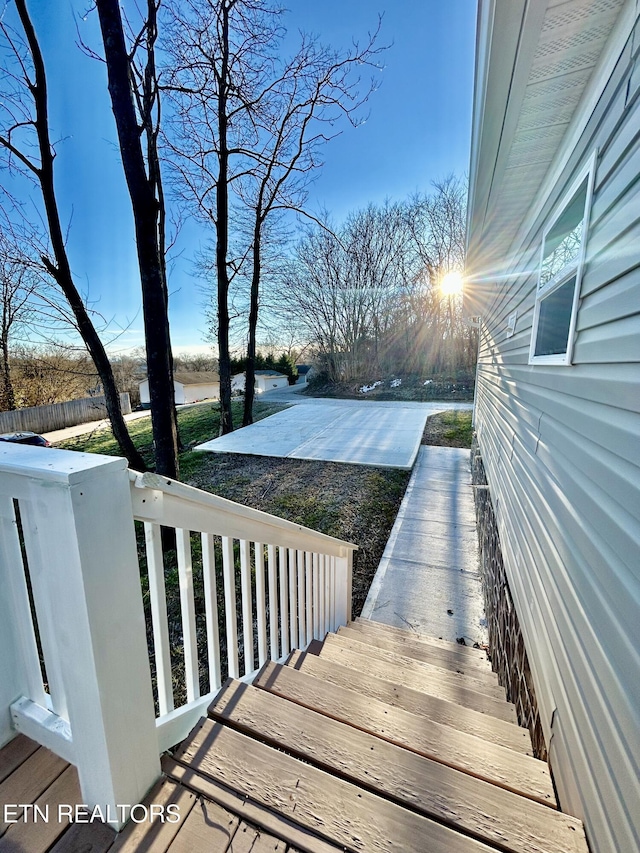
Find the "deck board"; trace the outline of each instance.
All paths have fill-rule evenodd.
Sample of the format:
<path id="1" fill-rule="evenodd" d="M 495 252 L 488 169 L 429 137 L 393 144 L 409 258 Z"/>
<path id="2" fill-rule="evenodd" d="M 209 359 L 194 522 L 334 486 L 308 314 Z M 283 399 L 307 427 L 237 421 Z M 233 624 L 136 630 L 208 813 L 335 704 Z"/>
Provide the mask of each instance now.
<path id="1" fill-rule="evenodd" d="M 322 657 L 325 649 L 343 649 L 357 662 L 362 658 L 368 660 L 364 671 L 370 671 L 384 665 L 385 669 L 389 666 L 393 667 L 402 674 L 405 681 L 411 680 L 416 686 L 433 682 L 444 685 L 456 690 L 462 688 L 493 698 L 504 705 L 506 697 L 504 688 L 500 686 L 494 673 L 483 673 L 469 667 L 464 670 L 452 670 L 407 656 L 398 651 L 391 651 L 369 643 L 368 638 L 355 632 L 342 634 L 327 634 L 319 653 Z"/>
<path id="2" fill-rule="evenodd" d="M 550 775 L 546 764 L 538 760 L 492 744 L 480 738 L 432 722 L 427 727 L 423 718 L 358 693 L 330 685 L 291 668 L 268 662 L 254 681 L 254 685 L 330 717 L 436 761 L 506 788 L 555 808 L 556 802 Z"/>
<path id="3" fill-rule="evenodd" d="M 446 669 L 462 669 L 470 673 L 480 673 L 495 683 L 498 678 L 497 673 L 492 672 L 491 665 L 483 651 L 476 650 L 476 655 L 461 654 L 457 649 L 447 649 L 406 636 L 394 635 L 387 632 L 369 628 L 367 623 L 361 621 L 351 623 L 338 629 L 337 634 L 358 638 L 363 642 L 409 657 L 439 666 Z"/>
<path id="4" fill-rule="evenodd" d="M 225 810 L 216 803 L 200 798 L 194 802 L 188 815 L 168 848 L 171 853 L 192 853 L 196 851 L 205 850 L 209 853 L 224 853 L 229 849 L 240 822 L 238 817 Z"/>
<path id="5" fill-rule="evenodd" d="M 84 853 L 106 853 L 112 846 L 116 837 L 116 831 L 103 823 L 95 822 L 90 824 L 74 824 L 68 828 L 49 852 L 50 853 Z"/>
<path id="6" fill-rule="evenodd" d="M 20 734 L 0 749 L 0 783 L 23 763 L 31 755 L 39 748 L 38 744 L 24 735 Z"/>
<path id="7" fill-rule="evenodd" d="M 237 681 L 228 683 L 209 709 L 210 716 L 219 722 L 232 725 L 240 731 L 286 751 L 397 803 L 491 844 L 503 844 L 516 853 L 556 853 L 560 851 L 588 853 L 579 821 L 488 783 L 438 763 L 312 711 Z"/>
<path id="8" fill-rule="evenodd" d="M 177 760 L 203 776 L 233 785 L 236 790 L 354 853 L 392 849 L 397 853 L 476 853 L 487 853 L 491 848 L 429 819 L 392 803 L 252 739 L 226 726 L 206 720 L 192 734 L 176 755 Z"/>
<path id="9" fill-rule="evenodd" d="M 196 802 L 194 794 L 176 783 L 169 781 L 162 781 L 156 785 L 145 799 L 146 803 L 162 806 L 173 804 L 178 806 L 180 820 L 174 823 L 164 822 L 157 820 L 141 823 L 129 822 L 118 836 L 109 853 L 166 853 L 172 843 L 189 816 Z"/>
<path id="10" fill-rule="evenodd" d="M 69 820 L 58 820 L 58 804 L 74 804 L 81 801 L 81 793 L 76 769 L 68 765 L 34 802 L 42 814 L 49 815 L 48 819 L 34 819 L 11 824 L 0 841 L 0 852 L 5 853 L 45 853 L 69 827 Z"/>
<path id="11" fill-rule="evenodd" d="M 268 834 L 264 833 L 252 826 L 243 822 L 238 828 L 228 848 L 228 853 L 285 853 L 287 848 L 286 843 Z"/>
<path id="12" fill-rule="evenodd" d="M 29 754 L 26 758 L 0 785 L 0 804 L 33 804 L 65 770 L 70 765 L 45 747 L 40 747 Z M 0 818 L 0 839 L 12 827 L 18 825 L 13 823 L 6 823 Z M 11 811 L 13 820 L 23 814 L 22 807 Z"/>
<path id="13" fill-rule="evenodd" d="M 507 722 L 426 693 L 376 677 L 372 674 L 360 673 L 305 652 L 295 651 L 290 656 L 286 665 L 337 686 L 356 691 L 436 722 L 491 741 L 497 744 L 530 756 L 533 755 L 529 732 L 511 722 Z"/>

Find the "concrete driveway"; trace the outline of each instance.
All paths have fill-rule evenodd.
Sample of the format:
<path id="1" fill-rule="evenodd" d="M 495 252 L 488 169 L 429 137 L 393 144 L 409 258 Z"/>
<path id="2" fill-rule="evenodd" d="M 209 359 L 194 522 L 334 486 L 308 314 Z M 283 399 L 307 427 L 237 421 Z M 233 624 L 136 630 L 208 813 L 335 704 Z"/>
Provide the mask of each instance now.
<path id="1" fill-rule="evenodd" d="M 260 400 L 290 402 L 292 407 L 230 434 L 205 443 L 194 449 L 200 451 L 240 453 L 265 456 L 328 461 L 405 469 L 411 469 L 416 457 L 427 417 L 439 411 L 454 408 L 471 409 L 471 404 L 382 402 L 310 398 L 297 394 L 295 386 L 289 389 L 281 389 L 261 395 Z"/>

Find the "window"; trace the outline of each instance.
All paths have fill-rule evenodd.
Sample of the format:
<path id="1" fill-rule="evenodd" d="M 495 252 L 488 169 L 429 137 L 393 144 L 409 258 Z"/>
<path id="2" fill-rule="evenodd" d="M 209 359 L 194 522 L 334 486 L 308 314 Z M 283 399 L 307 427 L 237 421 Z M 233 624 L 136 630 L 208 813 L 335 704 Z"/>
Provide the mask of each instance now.
<path id="1" fill-rule="evenodd" d="M 558 213 L 544 232 L 540 266 L 537 288 L 529 363 L 570 364 L 585 246 L 595 158 L 595 153 L 588 169 L 578 180 L 561 205 Z"/>

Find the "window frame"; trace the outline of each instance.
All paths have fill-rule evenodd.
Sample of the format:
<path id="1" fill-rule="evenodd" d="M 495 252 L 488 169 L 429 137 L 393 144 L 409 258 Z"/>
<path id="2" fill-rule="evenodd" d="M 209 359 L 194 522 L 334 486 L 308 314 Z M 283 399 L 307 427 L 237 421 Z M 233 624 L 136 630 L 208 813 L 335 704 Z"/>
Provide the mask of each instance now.
<path id="1" fill-rule="evenodd" d="M 597 149 L 590 157 L 588 162 L 575 179 L 556 207 L 553 215 L 543 230 L 539 264 L 536 280 L 535 302 L 529 356 L 529 365 L 571 365 L 572 361 L 578 310 L 580 299 L 581 286 L 585 261 L 597 158 Z M 586 191 L 580 248 L 575 260 L 567 264 L 549 281 L 542 285 L 540 283 L 545 258 L 544 254 L 547 237 L 586 180 Z M 564 353 L 544 355 L 535 355 L 538 334 L 541 305 L 545 299 L 569 281 L 574 275 L 575 280 L 566 349 Z"/>

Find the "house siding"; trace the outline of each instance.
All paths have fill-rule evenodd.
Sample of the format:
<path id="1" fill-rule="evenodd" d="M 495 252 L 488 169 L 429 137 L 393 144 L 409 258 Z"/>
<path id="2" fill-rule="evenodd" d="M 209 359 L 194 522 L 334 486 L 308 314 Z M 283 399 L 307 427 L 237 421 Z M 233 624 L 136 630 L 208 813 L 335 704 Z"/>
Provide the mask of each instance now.
<path id="1" fill-rule="evenodd" d="M 542 724 L 561 805 L 583 818 L 594 853 L 640 850 L 640 811 L 637 792 L 640 775 L 640 654 L 637 641 L 640 618 L 640 184 L 640 98 L 628 98 L 628 82 L 639 40 L 629 41 L 561 177 L 518 253 L 517 269 L 529 271 L 499 287 L 483 316 L 477 380 L 476 429 L 490 487 L 508 581 L 527 649 Z M 563 196 L 597 147 L 598 154 L 572 366 L 528 365 L 542 231 Z M 515 335 L 506 337 L 507 316 L 518 310 Z"/>

